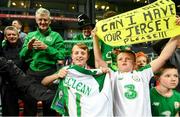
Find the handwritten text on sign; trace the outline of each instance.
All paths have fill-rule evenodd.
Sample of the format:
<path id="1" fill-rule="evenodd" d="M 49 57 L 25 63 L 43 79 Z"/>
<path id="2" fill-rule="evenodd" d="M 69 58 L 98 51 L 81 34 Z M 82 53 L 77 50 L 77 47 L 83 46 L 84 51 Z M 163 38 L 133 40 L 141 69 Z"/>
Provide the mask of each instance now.
<path id="1" fill-rule="evenodd" d="M 167 38 L 180 34 L 180 26 L 177 26 L 175 22 L 176 18 L 175 4 L 170 0 L 160 0 L 148 5 L 131 11 L 103 20 L 99 21 L 96 25 L 97 29 L 97 34 L 99 38 L 103 40 L 106 44 L 113 46 L 127 45 L 132 44 L 139 43 L 156 40 Z"/>

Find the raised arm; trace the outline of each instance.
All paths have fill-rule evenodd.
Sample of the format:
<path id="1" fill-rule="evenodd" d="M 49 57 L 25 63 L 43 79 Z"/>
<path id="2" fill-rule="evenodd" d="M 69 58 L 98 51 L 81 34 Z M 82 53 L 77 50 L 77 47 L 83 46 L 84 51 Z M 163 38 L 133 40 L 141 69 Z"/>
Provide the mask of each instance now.
<path id="1" fill-rule="evenodd" d="M 97 32 L 96 28 L 94 28 L 91 33 L 91 34 L 93 38 L 93 46 L 95 61 L 97 69 L 99 67 L 107 67 L 107 64 L 106 63 L 102 58 L 101 50 L 100 50 L 98 38 L 96 34 L 96 30 Z"/>
<path id="2" fill-rule="evenodd" d="M 176 37 L 171 38 L 162 51 L 158 58 L 152 61 L 150 64 L 152 68 L 153 72 L 154 72 L 160 69 L 172 55 L 174 52 L 178 44 L 180 37 L 180 36 L 176 36 Z"/>
<path id="3" fill-rule="evenodd" d="M 150 64 L 152 68 L 153 72 L 154 72 L 160 69 L 170 57 L 171 57 L 177 47 L 178 48 L 180 45 L 180 35 L 177 36 L 172 38 L 171 38 L 162 51 L 158 58 L 152 61 Z M 180 17 L 178 16 L 177 15 L 176 24 L 179 25 L 180 25 Z"/>

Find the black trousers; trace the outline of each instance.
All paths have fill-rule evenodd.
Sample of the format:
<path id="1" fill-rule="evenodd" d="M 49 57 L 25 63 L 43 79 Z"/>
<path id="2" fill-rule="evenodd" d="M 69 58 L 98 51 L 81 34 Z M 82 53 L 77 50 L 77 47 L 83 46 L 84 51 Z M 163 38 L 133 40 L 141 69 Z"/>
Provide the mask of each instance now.
<path id="1" fill-rule="evenodd" d="M 17 88 L 13 88 L 11 84 L 6 84 L 6 83 L 2 85 L 2 115 L 5 116 L 18 116 L 19 114 L 18 96 L 19 97 L 18 95 Z"/>
<path id="2" fill-rule="evenodd" d="M 24 115 L 27 116 L 35 116 L 37 113 L 37 101 L 30 96 L 28 95 L 26 95 L 24 101 L 25 101 L 24 108 Z M 54 74 L 57 70 L 56 67 L 51 67 L 53 68 L 44 71 L 36 72 L 38 71 L 33 71 L 29 69 L 27 72 L 28 77 L 32 79 L 37 81 L 40 85 L 42 80 L 42 79 L 47 76 L 50 75 Z M 55 116 L 56 114 L 56 112 L 50 108 L 51 104 L 51 102 L 47 101 L 43 101 L 43 116 Z M 53 88 L 54 89 L 50 88 L 52 90 L 57 90 Z"/>

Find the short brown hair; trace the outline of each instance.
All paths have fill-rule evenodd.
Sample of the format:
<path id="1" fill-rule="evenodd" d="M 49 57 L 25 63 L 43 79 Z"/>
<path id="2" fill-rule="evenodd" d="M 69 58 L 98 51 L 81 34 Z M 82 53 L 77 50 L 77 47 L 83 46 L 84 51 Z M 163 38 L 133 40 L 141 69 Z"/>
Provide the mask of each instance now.
<path id="1" fill-rule="evenodd" d="M 130 50 L 121 50 L 119 54 L 118 55 L 121 53 L 127 53 L 133 56 L 134 62 L 136 61 L 136 56 L 134 51 Z"/>
<path id="2" fill-rule="evenodd" d="M 154 74 L 159 77 L 160 77 L 166 69 L 177 69 L 177 67 L 176 66 L 171 64 L 171 63 L 168 62 L 164 65 L 163 65 L 159 71 Z"/>
<path id="3" fill-rule="evenodd" d="M 20 20 L 16 19 L 11 22 L 17 21 L 19 25 L 20 25 L 22 26 L 22 22 Z"/>
<path id="4" fill-rule="evenodd" d="M 87 52 L 89 56 L 89 49 L 87 45 L 83 43 L 78 43 L 73 46 L 73 47 L 76 46 L 77 46 L 82 49 L 86 51 L 87 51 Z M 72 48 L 72 52 L 73 52 L 73 48 Z"/>

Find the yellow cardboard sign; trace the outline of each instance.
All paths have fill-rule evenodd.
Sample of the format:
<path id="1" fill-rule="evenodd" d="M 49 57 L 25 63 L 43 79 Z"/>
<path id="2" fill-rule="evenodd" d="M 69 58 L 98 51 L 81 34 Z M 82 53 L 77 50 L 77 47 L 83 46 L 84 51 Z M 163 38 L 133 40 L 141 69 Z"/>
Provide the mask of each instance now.
<path id="1" fill-rule="evenodd" d="M 158 1 L 140 8 L 134 10 L 118 15 L 100 21 L 96 23 L 98 37 L 107 44 L 111 46 L 116 46 L 133 44 L 163 39 L 175 36 L 179 34 L 180 34 L 180 26 L 177 26 L 175 22 L 176 18 L 176 14 L 175 5 L 171 0 L 158 0 Z"/>

